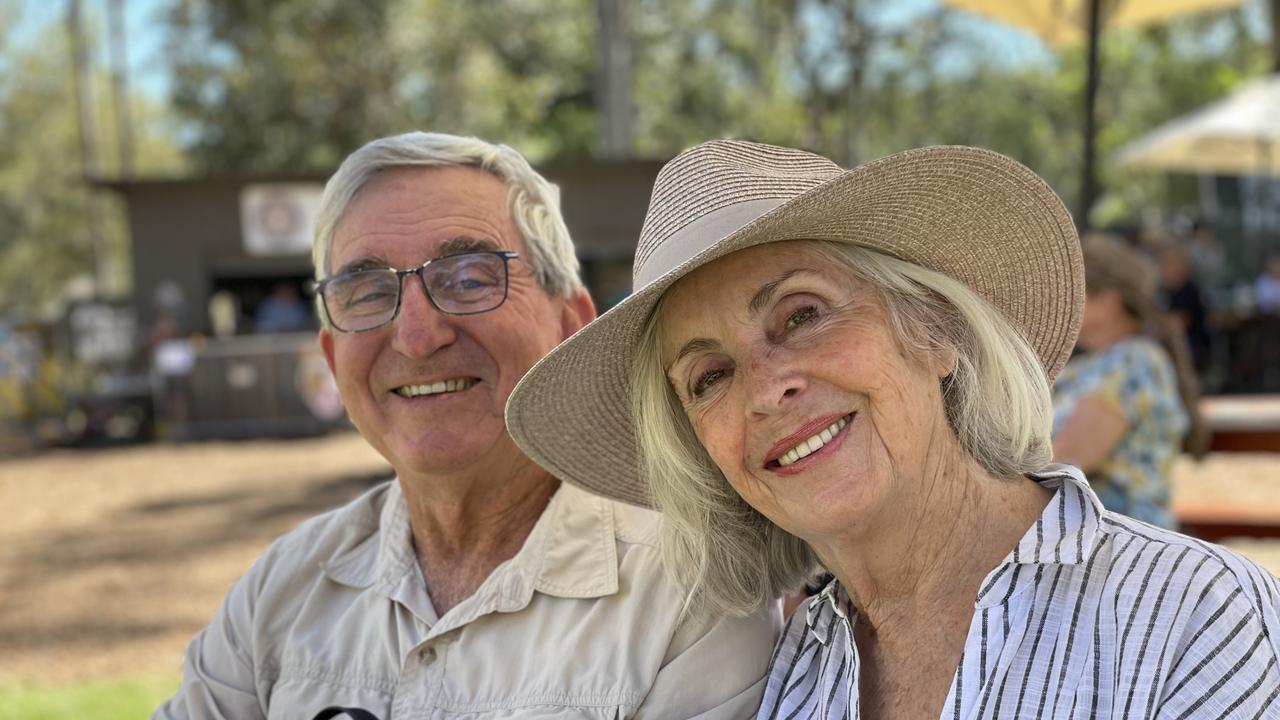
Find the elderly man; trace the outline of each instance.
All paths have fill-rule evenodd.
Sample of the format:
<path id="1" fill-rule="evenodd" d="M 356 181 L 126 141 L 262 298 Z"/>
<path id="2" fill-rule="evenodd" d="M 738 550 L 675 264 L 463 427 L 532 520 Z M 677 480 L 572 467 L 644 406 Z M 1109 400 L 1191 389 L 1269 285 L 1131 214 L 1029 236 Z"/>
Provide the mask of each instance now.
<path id="1" fill-rule="evenodd" d="M 412 133 L 375 141 L 352 154 L 329 181 L 322 200 L 314 250 L 323 349 L 351 418 L 363 437 L 390 462 L 398 478 L 280 538 L 232 589 L 211 625 L 197 635 L 187 650 L 182 687 L 155 717 L 246 718 L 714 718 L 745 717 L 754 712 L 779 622 L 774 609 L 740 621 L 686 613 L 685 592 L 663 573 L 656 546 L 658 516 L 563 485 L 520 452 L 506 432 L 503 406 L 516 383 L 543 355 L 595 317 L 594 307 L 579 280 L 573 247 L 559 213 L 557 192 L 513 150 L 471 138 Z"/>

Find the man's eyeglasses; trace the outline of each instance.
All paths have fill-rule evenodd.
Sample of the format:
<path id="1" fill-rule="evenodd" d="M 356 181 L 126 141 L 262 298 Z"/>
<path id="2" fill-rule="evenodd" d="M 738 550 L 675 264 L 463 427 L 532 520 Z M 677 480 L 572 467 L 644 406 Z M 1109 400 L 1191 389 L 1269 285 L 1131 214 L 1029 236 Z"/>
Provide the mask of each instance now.
<path id="1" fill-rule="evenodd" d="M 402 301 L 405 276 L 417 275 L 431 304 L 442 313 L 457 315 L 470 315 L 490 311 L 502 305 L 508 294 L 509 260 L 519 257 L 515 251 L 482 251 L 461 253 L 435 258 L 418 267 L 400 270 L 389 268 L 359 270 L 327 278 L 313 284 L 312 289 L 319 294 L 331 323 L 337 330 L 344 332 L 361 332 L 376 329 L 390 323 L 397 315 Z"/>

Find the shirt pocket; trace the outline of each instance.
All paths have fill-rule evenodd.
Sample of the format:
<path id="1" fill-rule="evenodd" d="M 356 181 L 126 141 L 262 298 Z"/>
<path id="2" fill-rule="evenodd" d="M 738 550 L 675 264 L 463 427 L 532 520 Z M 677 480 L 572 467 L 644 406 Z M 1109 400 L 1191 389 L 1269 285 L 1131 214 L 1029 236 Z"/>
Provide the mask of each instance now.
<path id="1" fill-rule="evenodd" d="M 267 720 L 310 720 L 327 707 L 350 707 L 365 710 L 381 720 L 387 720 L 392 717 L 391 708 L 395 697 L 394 691 L 376 684 L 348 678 L 282 677 L 271 688 L 267 711 Z M 349 716 L 340 715 L 338 720 L 349 720 Z"/>

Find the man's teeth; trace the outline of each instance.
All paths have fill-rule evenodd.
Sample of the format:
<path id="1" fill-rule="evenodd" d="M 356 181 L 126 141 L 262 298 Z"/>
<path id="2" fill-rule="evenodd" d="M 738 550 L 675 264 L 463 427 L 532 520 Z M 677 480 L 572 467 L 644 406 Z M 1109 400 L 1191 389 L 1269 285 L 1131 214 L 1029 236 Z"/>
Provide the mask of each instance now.
<path id="1" fill-rule="evenodd" d="M 847 425 L 849 416 L 838 419 L 835 423 L 803 441 L 776 460 L 780 466 L 785 467 L 813 453 L 822 447 L 833 438 L 835 434 Z"/>
<path id="2" fill-rule="evenodd" d="M 465 390 L 475 384 L 475 380 L 453 379 L 429 384 L 415 385 L 408 385 L 398 388 L 395 392 L 403 397 L 408 398 Z"/>

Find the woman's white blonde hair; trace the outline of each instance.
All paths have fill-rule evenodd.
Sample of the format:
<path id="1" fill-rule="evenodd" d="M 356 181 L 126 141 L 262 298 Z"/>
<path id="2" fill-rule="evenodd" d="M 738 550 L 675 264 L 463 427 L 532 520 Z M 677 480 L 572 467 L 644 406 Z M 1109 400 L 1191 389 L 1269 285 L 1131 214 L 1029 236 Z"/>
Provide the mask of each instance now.
<path id="1" fill-rule="evenodd" d="M 316 281 L 329 275 L 329 258 L 336 229 L 343 216 L 360 191 L 383 172 L 399 168 L 472 167 L 488 172 L 504 181 L 509 188 L 509 202 L 513 220 L 524 241 L 528 256 L 523 258 L 533 271 L 543 289 L 552 296 L 565 296 L 582 289 L 578 262 L 570 235 L 561 213 L 558 188 L 535 171 L 521 154 L 506 145 L 490 143 L 477 138 L 439 133 L 410 132 L 371 141 L 348 156 L 326 184 L 318 209 L 312 253 Z M 328 326 L 328 317 L 318 295 L 316 305 L 321 321 Z"/>
<path id="2" fill-rule="evenodd" d="M 1051 460 L 1052 407 L 1048 379 L 1033 348 L 1003 314 L 961 282 L 942 273 L 854 244 L 811 240 L 815 252 L 846 267 L 852 276 L 878 291 L 897 342 L 918 360 L 937 352 L 954 359 L 954 369 L 941 383 L 943 410 L 960 445 L 989 475 L 1010 479 L 1041 468 Z M 734 491 L 702 446 L 666 376 L 660 353 L 659 336 L 663 305 L 660 300 L 641 337 L 632 374 L 633 412 L 644 469 L 656 507 L 665 514 L 661 546 L 665 564 L 689 591 L 688 604 L 713 613 L 744 615 L 811 580 L 820 569 L 818 558 L 805 542 L 775 525 L 748 504 Z"/>

